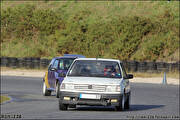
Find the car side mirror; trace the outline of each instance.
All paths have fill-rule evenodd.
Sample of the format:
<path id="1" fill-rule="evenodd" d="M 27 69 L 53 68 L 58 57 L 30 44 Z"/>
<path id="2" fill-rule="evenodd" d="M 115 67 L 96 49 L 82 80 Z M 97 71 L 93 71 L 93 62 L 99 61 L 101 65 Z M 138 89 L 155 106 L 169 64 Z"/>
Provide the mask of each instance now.
<path id="1" fill-rule="evenodd" d="M 126 76 L 125 79 L 132 79 L 133 77 L 133 75 L 131 74 L 127 74 L 127 78 Z"/>
<path id="2" fill-rule="evenodd" d="M 59 77 L 65 77 L 67 75 L 65 73 L 61 72 L 60 74 L 59 72 Z"/>
<path id="3" fill-rule="evenodd" d="M 49 69 L 52 71 L 56 71 L 58 69 L 54 68 Z"/>

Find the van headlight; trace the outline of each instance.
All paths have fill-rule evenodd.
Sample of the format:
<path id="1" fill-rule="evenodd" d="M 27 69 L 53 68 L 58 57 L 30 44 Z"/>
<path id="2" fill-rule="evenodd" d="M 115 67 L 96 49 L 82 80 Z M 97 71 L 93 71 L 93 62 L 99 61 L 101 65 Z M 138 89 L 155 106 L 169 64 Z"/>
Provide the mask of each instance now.
<path id="1" fill-rule="evenodd" d="M 114 85 L 112 86 L 107 86 L 106 88 L 106 92 L 120 92 L 120 86 L 116 85 L 118 86 Z"/>
<path id="2" fill-rule="evenodd" d="M 65 84 L 63 82 L 60 87 L 60 89 L 65 89 Z"/>
<path id="3" fill-rule="evenodd" d="M 74 89 L 74 84 L 68 83 L 62 83 L 60 89 L 67 89 L 71 90 Z"/>

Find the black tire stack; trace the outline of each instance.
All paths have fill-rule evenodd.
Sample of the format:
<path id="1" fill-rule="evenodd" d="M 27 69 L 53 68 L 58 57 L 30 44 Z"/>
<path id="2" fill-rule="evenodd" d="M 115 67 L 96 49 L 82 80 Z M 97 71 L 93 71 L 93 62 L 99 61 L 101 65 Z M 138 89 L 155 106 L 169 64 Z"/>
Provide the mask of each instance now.
<path id="1" fill-rule="evenodd" d="M 161 72 L 165 72 L 166 70 L 166 64 L 163 62 L 158 62 L 156 63 L 157 65 L 157 72 L 160 73 Z"/>
<path id="2" fill-rule="evenodd" d="M 18 68 L 24 68 L 25 66 L 25 58 L 20 58 L 16 59 L 18 60 Z"/>
<path id="3" fill-rule="evenodd" d="M 24 64 L 26 69 L 34 68 L 32 66 L 32 58 L 25 58 L 25 64 Z"/>
<path id="4" fill-rule="evenodd" d="M 49 64 L 49 60 L 47 59 L 41 59 L 40 62 L 40 67 L 43 68 L 47 68 Z"/>
<path id="5" fill-rule="evenodd" d="M 138 72 L 146 72 L 147 70 L 147 63 L 145 62 L 139 62 L 138 65 Z"/>
<path id="6" fill-rule="evenodd" d="M 6 67 L 6 57 L 1 57 L 1 65 L 2 67 Z"/>
<path id="7" fill-rule="evenodd" d="M 128 61 L 122 61 L 123 64 L 127 72 L 148 72 L 152 73 L 161 72 L 176 72 L 180 71 L 180 65 L 179 67 L 180 62 L 173 63 L 157 62 L 146 62 Z M 36 69 L 41 69 L 39 68 L 45 69 L 47 68 L 51 60 L 49 59 L 31 58 L 32 57 L 24 58 L 6 57 L 1 57 L 0 59 L 0 63 L 1 67 L 10 67 L 17 68 Z"/>
<path id="8" fill-rule="evenodd" d="M 32 58 L 32 62 L 33 68 L 38 69 L 40 68 L 40 58 Z"/>
<path id="9" fill-rule="evenodd" d="M 180 63 L 180 62 L 175 62 L 177 63 L 170 63 L 169 68 L 171 72 L 173 72 L 180 71 L 180 65 L 179 67 Z"/>
<path id="10" fill-rule="evenodd" d="M 165 63 L 165 66 L 164 71 L 166 72 L 170 72 L 170 63 Z"/>
<path id="11" fill-rule="evenodd" d="M 1 57 L 1 66 L 6 67 L 10 67 L 9 62 L 9 57 Z"/>
<path id="12" fill-rule="evenodd" d="M 13 68 L 17 68 L 18 66 L 18 59 L 14 57 L 10 57 L 12 58 L 9 58 L 9 66 Z"/>
<path id="13" fill-rule="evenodd" d="M 136 61 L 129 61 L 128 66 L 129 66 L 129 70 L 132 72 L 137 72 L 137 70 L 138 62 Z"/>
<path id="14" fill-rule="evenodd" d="M 147 62 L 147 72 L 148 72 L 152 73 L 157 71 L 157 66 L 155 62 Z"/>

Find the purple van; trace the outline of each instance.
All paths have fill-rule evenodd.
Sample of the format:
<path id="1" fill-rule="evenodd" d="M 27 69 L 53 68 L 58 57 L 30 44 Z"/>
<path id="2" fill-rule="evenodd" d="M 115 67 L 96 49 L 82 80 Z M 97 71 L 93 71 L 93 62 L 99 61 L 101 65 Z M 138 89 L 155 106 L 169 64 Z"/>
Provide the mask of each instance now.
<path id="1" fill-rule="evenodd" d="M 68 54 L 64 54 L 64 56 L 60 57 L 56 57 L 52 59 L 49 65 L 48 70 L 45 74 L 45 76 L 43 78 L 43 95 L 46 96 L 50 96 L 52 91 L 55 91 L 56 93 L 56 97 L 59 98 L 59 94 L 60 86 L 62 82 L 64 79 L 64 77 L 59 77 L 61 76 L 65 76 L 68 70 L 68 69 L 72 63 L 76 58 L 85 58 L 85 56 L 80 55 Z"/>

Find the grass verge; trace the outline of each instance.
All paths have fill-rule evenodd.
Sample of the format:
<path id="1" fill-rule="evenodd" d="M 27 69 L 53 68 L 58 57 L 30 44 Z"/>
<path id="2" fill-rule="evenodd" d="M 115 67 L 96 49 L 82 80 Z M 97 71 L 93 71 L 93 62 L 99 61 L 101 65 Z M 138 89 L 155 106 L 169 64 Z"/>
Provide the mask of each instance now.
<path id="1" fill-rule="evenodd" d="M 126 72 L 134 75 L 134 77 L 146 78 L 161 77 L 163 78 L 164 76 L 164 72 L 157 73 L 143 72 L 145 73 L 139 72 Z M 32 69 L 18 68 L 1 67 L 1 71 L 15 71 L 20 72 L 18 71 L 25 72 L 30 72 L 28 73 L 33 72 L 45 72 L 48 70 L 46 69 Z M 171 78 L 179 79 L 179 72 L 175 71 L 177 72 L 170 72 L 166 73 L 166 77 Z"/>
<path id="2" fill-rule="evenodd" d="M 125 2 L 121 1 L 91 1 L 87 2 L 79 1 L 36 1 L 23 2 L 17 1 L 3 1 L 1 5 L 2 6 L 1 15 L 1 55 L 11 57 L 33 57 L 50 58 L 63 55 L 64 53 L 77 54 L 82 54 L 87 57 L 113 58 L 123 60 L 152 61 L 161 61 L 168 62 L 179 61 L 179 18 L 179 8 L 178 1 L 173 1 L 169 2 L 165 1 L 146 1 L 148 2 L 140 1 L 129 1 Z"/>
<path id="3" fill-rule="evenodd" d="M 37 69 L 31 69 L 21 68 L 17 68 L 5 67 L 1 67 L 1 71 L 14 71 L 12 70 L 17 71 L 33 71 L 42 72 L 46 72 L 48 70 L 46 69 L 41 69 L 43 68 Z"/>
<path id="4" fill-rule="evenodd" d="M 133 77 L 147 78 L 158 77 L 162 77 L 163 79 L 164 75 L 164 72 L 156 73 L 152 73 L 144 72 L 146 73 L 134 72 L 129 72 L 131 73 L 135 76 Z M 179 79 L 179 72 L 168 72 L 167 74 L 166 72 L 166 77 L 171 78 Z"/>
<path id="5" fill-rule="evenodd" d="M 10 98 L 9 97 L 4 95 L 0 95 L 0 104 L 4 103 L 5 102 L 10 100 Z"/>

